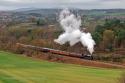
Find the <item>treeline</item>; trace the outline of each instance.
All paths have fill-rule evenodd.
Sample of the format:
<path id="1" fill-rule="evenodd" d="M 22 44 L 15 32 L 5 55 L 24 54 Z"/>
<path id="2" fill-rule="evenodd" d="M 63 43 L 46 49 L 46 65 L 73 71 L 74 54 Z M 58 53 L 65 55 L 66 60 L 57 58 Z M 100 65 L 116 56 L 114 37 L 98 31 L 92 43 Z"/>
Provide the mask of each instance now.
<path id="1" fill-rule="evenodd" d="M 92 34 L 94 41 L 95 39 L 97 49 L 100 49 L 106 51 L 112 51 L 118 48 L 123 48 L 124 50 L 125 46 L 125 21 L 122 21 L 117 19 L 113 19 L 111 20 L 105 20 L 105 23 L 102 25 L 100 25 L 96 26 L 95 30 Z"/>
<path id="2" fill-rule="evenodd" d="M 54 40 L 55 39 L 62 33 L 64 32 L 61 29 L 54 27 L 34 25 L 31 25 L 32 26 L 33 26 L 36 28 L 30 27 L 30 25 L 29 24 L 28 26 L 24 24 L 25 25 L 21 24 L 23 25 L 12 26 L 7 28 L 0 28 L 0 49 L 5 50 L 9 50 L 15 52 L 21 53 L 22 51 L 23 50 L 19 49 L 16 47 L 16 43 L 20 43 L 33 45 L 38 46 L 52 48 L 57 49 L 71 51 L 80 52 L 84 51 L 82 49 L 83 49 L 82 46 L 80 45 L 77 46 L 81 49 L 79 49 L 78 51 L 76 47 L 75 49 L 71 47 L 70 47 L 68 43 L 62 46 L 58 44 L 55 43 Z M 79 47 L 80 46 L 81 46 L 81 48 Z"/>

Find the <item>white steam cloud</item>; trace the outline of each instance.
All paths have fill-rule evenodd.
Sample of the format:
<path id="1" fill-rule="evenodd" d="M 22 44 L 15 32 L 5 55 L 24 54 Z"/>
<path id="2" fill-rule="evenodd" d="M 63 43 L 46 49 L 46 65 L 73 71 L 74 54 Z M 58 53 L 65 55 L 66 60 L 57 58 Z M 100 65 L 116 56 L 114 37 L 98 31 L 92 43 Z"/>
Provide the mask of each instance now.
<path id="1" fill-rule="evenodd" d="M 65 9 L 61 11 L 59 18 L 60 25 L 61 25 L 65 32 L 58 37 L 59 38 L 54 40 L 55 42 L 60 44 L 61 45 L 66 44 L 64 43 L 69 42 L 70 46 L 72 46 L 77 43 L 80 42 L 81 42 L 83 46 L 87 47 L 87 49 L 90 53 L 91 55 L 94 51 L 94 47 L 95 43 L 93 39 L 92 38 L 91 34 L 89 33 L 87 33 L 80 31 L 81 22 L 81 18 L 80 16 L 76 16 L 69 11 L 68 9 Z"/>

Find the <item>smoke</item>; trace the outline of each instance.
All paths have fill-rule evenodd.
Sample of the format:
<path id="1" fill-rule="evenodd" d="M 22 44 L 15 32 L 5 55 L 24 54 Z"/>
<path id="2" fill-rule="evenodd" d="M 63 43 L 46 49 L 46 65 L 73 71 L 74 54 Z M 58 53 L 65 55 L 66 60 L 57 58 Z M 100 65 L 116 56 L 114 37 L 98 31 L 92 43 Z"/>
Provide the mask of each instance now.
<path id="1" fill-rule="evenodd" d="M 55 39 L 54 42 L 59 43 L 61 45 L 66 44 L 64 43 L 69 42 L 70 46 L 72 46 L 79 42 L 81 42 L 83 46 L 87 47 L 87 49 L 90 53 L 91 55 L 94 51 L 94 47 L 95 43 L 93 39 L 92 38 L 92 37 L 90 33 L 87 33 L 80 31 L 81 22 L 81 18 L 80 16 L 76 16 L 67 9 L 63 9 L 65 10 L 62 10 L 59 16 L 59 20 L 60 24 L 62 27 L 64 31 L 64 33 L 59 36 L 58 39 Z"/>

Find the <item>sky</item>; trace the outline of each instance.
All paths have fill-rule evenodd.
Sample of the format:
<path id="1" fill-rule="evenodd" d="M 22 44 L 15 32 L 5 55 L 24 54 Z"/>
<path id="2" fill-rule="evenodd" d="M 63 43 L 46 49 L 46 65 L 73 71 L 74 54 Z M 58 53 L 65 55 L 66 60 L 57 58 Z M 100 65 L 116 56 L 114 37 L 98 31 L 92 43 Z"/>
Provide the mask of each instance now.
<path id="1" fill-rule="evenodd" d="M 120 8 L 125 9 L 125 0 L 0 0 L 0 10 L 11 10 L 21 8 L 73 8 L 88 9 L 113 9 L 118 8 L 116 9 Z"/>

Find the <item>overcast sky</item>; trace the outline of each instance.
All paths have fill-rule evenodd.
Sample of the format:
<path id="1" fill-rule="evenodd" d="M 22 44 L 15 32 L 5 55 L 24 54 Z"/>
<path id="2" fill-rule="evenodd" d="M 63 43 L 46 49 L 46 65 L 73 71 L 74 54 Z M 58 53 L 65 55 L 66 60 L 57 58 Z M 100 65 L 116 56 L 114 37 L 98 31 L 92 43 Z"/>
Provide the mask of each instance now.
<path id="1" fill-rule="evenodd" d="M 68 8 L 66 7 L 74 8 L 89 9 L 105 9 L 120 8 L 124 8 L 125 10 L 125 0 L 0 0 L 0 10 L 8 10 L 22 8 L 31 8 L 29 7 L 38 8 Z"/>

